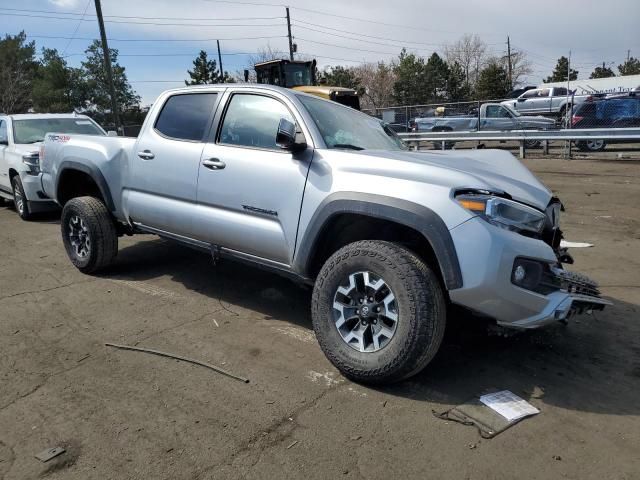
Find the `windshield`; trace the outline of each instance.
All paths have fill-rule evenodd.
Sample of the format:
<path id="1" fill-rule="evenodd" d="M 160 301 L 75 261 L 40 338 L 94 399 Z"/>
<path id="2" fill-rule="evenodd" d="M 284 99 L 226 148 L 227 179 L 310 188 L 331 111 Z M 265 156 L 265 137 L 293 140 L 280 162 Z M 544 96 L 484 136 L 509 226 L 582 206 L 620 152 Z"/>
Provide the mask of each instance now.
<path id="1" fill-rule="evenodd" d="M 306 108 L 319 130 L 328 148 L 333 149 L 341 149 L 363 150 L 367 149 L 384 150 L 404 150 L 408 148 L 390 127 L 380 120 L 339 104 L 305 95 L 299 95 L 299 99 Z"/>
<path id="2" fill-rule="evenodd" d="M 311 66 L 304 64 L 284 64 L 285 83 L 286 87 L 304 86 L 312 84 L 311 77 Z"/>
<path id="3" fill-rule="evenodd" d="M 92 121 L 86 118 L 77 117 L 79 118 L 46 118 L 15 120 L 13 121 L 14 143 L 19 144 L 28 144 L 43 141 L 44 137 L 47 132 L 67 133 L 79 134 L 98 135 L 104 136 L 104 132 Z"/>

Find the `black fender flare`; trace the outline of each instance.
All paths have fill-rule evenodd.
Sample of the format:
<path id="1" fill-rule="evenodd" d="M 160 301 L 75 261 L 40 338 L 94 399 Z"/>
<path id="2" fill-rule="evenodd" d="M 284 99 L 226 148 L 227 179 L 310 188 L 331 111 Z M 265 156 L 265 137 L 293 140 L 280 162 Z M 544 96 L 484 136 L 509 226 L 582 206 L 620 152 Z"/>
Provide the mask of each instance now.
<path id="1" fill-rule="evenodd" d="M 56 182 L 55 186 L 56 198 L 59 197 L 58 192 L 60 179 L 66 170 L 75 170 L 80 171 L 88 175 L 97 185 L 107 207 L 111 212 L 115 212 L 115 207 L 111 193 L 107 183 L 100 169 L 91 163 L 83 163 L 71 160 L 66 160 L 60 163 L 56 177 Z"/>
<path id="2" fill-rule="evenodd" d="M 293 264 L 294 270 L 303 275 L 308 277 L 310 264 L 324 228 L 334 216 L 346 213 L 353 213 L 396 222 L 416 230 L 424 236 L 431 246 L 437 259 L 447 290 L 461 288 L 463 284 L 462 275 L 455 247 L 449 231 L 441 217 L 428 207 L 405 200 L 374 194 L 368 194 L 353 192 L 339 192 L 330 195 L 323 200 L 312 217 L 296 252 Z"/>

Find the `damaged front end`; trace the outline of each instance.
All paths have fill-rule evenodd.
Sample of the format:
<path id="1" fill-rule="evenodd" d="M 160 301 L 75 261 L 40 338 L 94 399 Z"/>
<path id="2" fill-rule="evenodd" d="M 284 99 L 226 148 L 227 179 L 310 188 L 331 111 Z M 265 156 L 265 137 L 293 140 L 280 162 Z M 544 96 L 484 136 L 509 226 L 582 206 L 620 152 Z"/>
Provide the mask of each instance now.
<path id="1" fill-rule="evenodd" d="M 563 233 L 560 229 L 560 212 L 565 210 L 558 197 L 553 197 L 546 209 L 547 220 L 541 235 L 541 239 L 553 248 L 558 260 L 557 265 L 550 264 L 523 257 L 515 258 L 511 281 L 516 286 L 547 296 L 550 300 L 547 306 L 540 314 L 518 321 L 509 323 L 510 327 L 534 328 L 546 323 L 557 321 L 566 321 L 572 316 L 578 314 L 590 314 L 594 311 L 599 311 L 613 303 L 602 298 L 597 282 L 580 273 L 565 270 L 562 264 L 573 264 L 574 260 L 568 252 L 568 248 L 562 246 Z"/>

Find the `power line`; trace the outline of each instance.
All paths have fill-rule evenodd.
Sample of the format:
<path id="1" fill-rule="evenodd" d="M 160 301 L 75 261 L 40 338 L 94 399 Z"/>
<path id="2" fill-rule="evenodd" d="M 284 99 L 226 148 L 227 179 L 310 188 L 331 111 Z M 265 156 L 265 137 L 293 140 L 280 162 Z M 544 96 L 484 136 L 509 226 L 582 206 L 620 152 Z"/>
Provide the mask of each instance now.
<path id="1" fill-rule="evenodd" d="M 369 53 L 374 53 L 388 55 L 397 55 L 397 52 L 385 52 L 374 50 L 364 49 L 348 46 L 344 46 L 328 43 L 316 41 L 311 40 L 296 36 L 296 39 L 304 41 L 311 43 L 338 48 L 349 49 L 349 50 L 366 52 Z"/>
<path id="2" fill-rule="evenodd" d="M 283 24 L 213 24 L 191 23 L 168 23 L 144 22 L 140 22 L 116 20 L 105 20 L 106 23 L 142 25 L 167 26 L 199 27 L 281 27 Z M 3 15 L 24 17 L 37 18 L 42 18 L 58 20 L 76 21 L 78 18 L 64 17 L 58 17 L 42 15 L 19 14 L 13 13 L 4 13 Z M 96 21 L 93 19 L 82 19 L 79 21 L 90 22 Z"/>
<path id="3" fill-rule="evenodd" d="M 369 38 L 380 40 L 392 41 L 394 42 L 408 44 L 413 44 L 429 46 L 445 46 L 441 44 L 436 44 L 403 40 L 362 34 L 356 32 L 327 27 L 317 24 L 296 19 L 294 25 L 300 28 L 329 35 L 340 36 L 323 31 L 314 29 L 304 26 L 306 25 L 310 25 L 328 30 Z M 357 40 L 359 39 L 348 37 L 343 37 Z M 303 25 L 299 25 L 301 22 Z"/>
<path id="4" fill-rule="evenodd" d="M 89 5 L 91 2 L 91 0 L 87 0 L 87 2 L 84 10 L 82 16 L 78 22 L 74 31 L 71 37 L 72 38 L 69 38 L 67 43 L 62 53 L 62 57 L 65 54 L 72 41 L 73 41 L 80 27 L 88 9 Z"/>
<path id="5" fill-rule="evenodd" d="M 276 36 L 267 36 L 245 37 L 238 37 L 232 38 L 228 37 L 212 38 L 175 39 L 132 39 L 112 38 L 108 38 L 109 41 L 120 42 L 201 42 L 221 40 L 233 41 L 246 40 L 267 39 L 286 38 L 286 35 L 280 35 Z M 27 37 L 32 38 L 61 39 L 71 39 L 91 41 L 95 39 L 91 37 L 75 37 L 61 36 L 39 35 L 34 35 L 28 34 Z"/>
<path id="6" fill-rule="evenodd" d="M 389 42 L 385 43 L 377 42 L 369 40 L 361 39 L 352 37 L 323 31 L 307 27 L 294 23 L 295 27 L 323 34 L 346 39 L 358 41 L 365 43 L 377 45 L 398 47 L 399 48 L 407 47 L 413 50 L 419 50 L 424 51 L 433 49 L 421 48 L 417 48 L 410 45 L 389 45 Z M 433 44 L 433 46 L 444 47 L 444 45 L 439 45 Z M 400 40 L 396 42 L 401 43 Z M 353 35 L 359 35 L 358 33 Z M 392 40 L 388 39 L 391 41 L 396 41 Z"/>
<path id="7" fill-rule="evenodd" d="M 182 56 L 197 57 L 199 53 L 195 53 L 144 53 L 122 54 L 118 53 L 118 57 L 178 57 Z M 222 53 L 221 56 L 238 56 L 259 55 L 255 52 L 233 52 L 231 53 Z M 86 53 L 74 53 L 72 54 L 67 54 L 64 58 L 75 56 L 82 56 Z"/>
<path id="8" fill-rule="evenodd" d="M 103 15 L 103 18 L 120 18 L 129 19 L 152 20 L 163 20 L 208 21 L 227 21 L 250 20 L 268 20 L 283 19 L 286 18 L 281 16 L 261 17 L 249 17 L 217 18 L 187 17 L 154 17 L 138 16 L 116 15 Z M 67 12 L 62 12 L 47 10 L 38 10 L 20 9 L 0 7 L 0 10 L 5 10 L 21 12 L 39 13 L 61 15 L 70 15 L 95 18 L 97 15 L 85 15 L 81 13 Z M 25 14 L 19 14 L 19 15 L 29 16 Z"/>

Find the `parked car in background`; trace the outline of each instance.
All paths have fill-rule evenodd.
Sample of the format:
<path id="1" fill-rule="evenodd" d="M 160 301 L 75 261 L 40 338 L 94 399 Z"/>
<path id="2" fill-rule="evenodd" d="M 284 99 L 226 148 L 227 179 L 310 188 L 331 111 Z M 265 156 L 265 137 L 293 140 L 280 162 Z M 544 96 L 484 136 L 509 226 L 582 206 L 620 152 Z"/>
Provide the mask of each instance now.
<path id="1" fill-rule="evenodd" d="M 640 128 L 640 94 L 633 92 L 626 94 L 611 95 L 604 98 L 595 98 L 582 104 L 575 109 L 572 119 L 572 128 Z M 599 139 L 584 141 L 577 141 L 576 146 L 583 151 L 602 151 L 608 143 L 625 143 L 636 142 L 628 140 L 608 141 Z"/>
<path id="2" fill-rule="evenodd" d="M 47 132 L 53 131 L 62 133 L 107 136 L 106 132 L 95 122 L 87 116 L 72 114 L 16 114 L 14 115 L 0 115 L 0 204 L 6 200 L 13 200 L 17 212 L 22 219 L 27 220 L 35 213 L 57 208 L 56 204 L 47 197 L 42 191 L 38 158 L 39 148 Z"/>
<path id="3" fill-rule="evenodd" d="M 524 115 L 546 115 L 561 118 L 568 112 L 571 105 L 576 106 L 585 101 L 588 95 L 573 96 L 566 88 L 558 87 L 549 88 L 537 88 L 526 91 L 515 99 L 503 101 L 501 105 L 506 105 Z"/>
<path id="4" fill-rule="evenodd" d="M 546 130 L 555 128 L 556 120 L 542 116 L 524 116 L 507 105 L 492 103 L 487 103 L 480 106 L 479 115 L 477 107 L 464 114 L 454 110 L 452 114 L 448 112 L 452 111 L 443 106 L 433 110 L 433 115 L 426 117 L 419 117 L 414 120 L 413 131 L 418 132 L 470 131 L 485 130 L 501 131 L 520 130 Z M 529 148 L 539 146 L 539 141 L 531 140 L 526 143 Z M 453 144 L 453 142 L 446 142 L 447 147 Z M 438 142 L 436 149 L 442 144 Z"/>
<path id="5" fill-rule="evenodd" d="M 314 332 L 327 358 L 348 377 L 361 382 L 380 383 L 403 380 L 417 373 L 434 357 L 443 339 L 449 306 L 455 304 L 496 320 L 499 325 L 519 329 L 535 328 L 569 318 L 571 314 L 601 309 L 610 302 L 601 298 L 595 282 L 561 267 L 568 255 L 560 245 L 560 200 L 509 152 L 490 150 L 455 152 L 411 152 L 384 122 L 348 107 L 301 92 L 267 85 L 223 84 L 169 90 L 161 95 L 150 110 L 138 138 L 106 138 L 48 133 L 42 152 L 42 183 L 46 193 L 62 206 L 61 237 L 71 263 L 84 273 L 94 273 L 115 262 L 119 234 L 152 233 L 205 251 L 215 259 L 223 257 L 245 261 L 314 286 L 311 307 Z"/>

